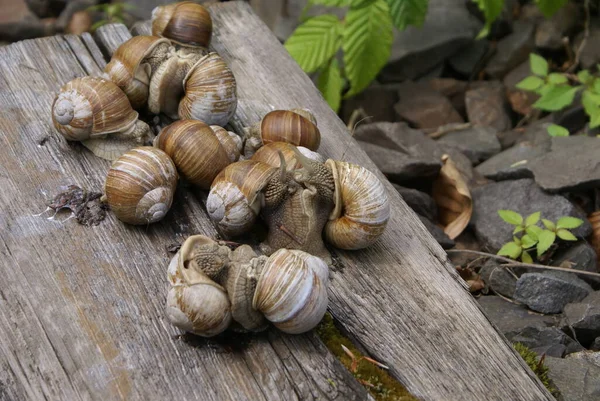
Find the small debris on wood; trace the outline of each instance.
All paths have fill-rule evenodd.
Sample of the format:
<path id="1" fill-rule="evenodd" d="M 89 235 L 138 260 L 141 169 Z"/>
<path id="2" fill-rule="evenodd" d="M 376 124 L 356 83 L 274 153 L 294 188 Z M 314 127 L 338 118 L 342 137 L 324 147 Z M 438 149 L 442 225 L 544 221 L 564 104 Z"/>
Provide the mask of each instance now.
<path id="1" fill-rule="evenodd" d="M 78 223 L 87 226 L 98 225 L 106 216 L 106 210 L 109 208 L 102 202 L 100 198 L 102 194 L 98 192 L 88 191 L 75 185 L 59 188 L 60 192 L 47 204 L 48 208 L 55 211 L 55 214 L 65 209 L 70 210 L 72 214 L 76 219 Z"/>

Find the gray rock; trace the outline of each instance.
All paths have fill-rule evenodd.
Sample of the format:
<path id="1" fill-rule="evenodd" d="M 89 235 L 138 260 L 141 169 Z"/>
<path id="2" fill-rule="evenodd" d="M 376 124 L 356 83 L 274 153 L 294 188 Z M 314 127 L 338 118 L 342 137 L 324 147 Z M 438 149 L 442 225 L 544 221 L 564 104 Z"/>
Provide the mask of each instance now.
<path id="1" fill-rule="evenodd" d="M 600 336 L 600 291 L 596 291 L 579 302 L 571 303 L 565 306 L 564 311 L 563 329 L 566 330 L 570 329 L 574 330 L 577 339 L 582 345 L 586 347 L 590 346 L 595 339 Z"/>
<path id="2" fill-rule="evenodd" d="M 600 351 L 600 337 L 597 337 L 593 342 L 590 347 L 590 350 L 595 351 Z"/>
<path id="3" fill-rule="evenodd" d="M 548 376 L 559 391 L 565 401 L 596 401 L 600 400 L 600 372 L 600 368 L 584 360 L 572 359 L 567 358 L 563 359 L 551 357 L 546 357 L 544 363 L 549 369 Z"/>
<path id="4" fill-rule="evenodd" d="M 357 109 L 362 108 L 369 117 L 369 122 L 387 121 L 391 122 L 395 120 L 394 104 L 398 101 L 397 87 L 394 85 L 371 85 L 361 93 L 344 100 L 342 105 L 341 114 L 344 121 L 348 122 L 353 112 Z"/>
<path id="5" fill-rule="evenodd" d="M 570 133 L 574 134 L 584 129 L 586 125 L 589 121 L 589 117 L 586 113 L 583 107 L 579 104 L 575 104 L 569 107 L 551 114 L 554 123 L 563 127 L 567 129 Z"/>
<path id="6" fill-rule="evenodd" d="M 560 266 L 588 272 L 600 273 L 597 264 L 597 254 L 593 247 L 584 241 L 580 241 L 567 249 L 567 250 L 555 255 L 552 262 L 552 266 Z M 593 288 L 597 290 L 600 289 L 600 278 L 586 275 L 579 275 L 580 278 L 588 283 Z"/>
<path id="7" fill-rule="evenodd" d="M 580 351 L 582 352 L 571 353 L 565 358 L 570 359 L 583 360 L 591 363 L 599 367 L 600 369 L 600 352 Z"/>
<path id="8" fill-rule="evenodd" d="M 551 18 L 545 19 L 538 24 L 535 36 L 535 43 L 536 47 L 554 50 L 562 49 L 564 45 L 562 40 L 564 36 L 569 36 L 577 27 L 580 21 L 579 8 L 575 3 L 567 3 L 560 11 L 555 13 Z"/>
<path id="9" fill-rule="evenodd" d="M 446 59 L 461 48 L 473 42 L 474 38 L 483 25 L 475 17 L 470 14 L 464 5 L 464 0 L 430 0 L 426 18 L 422 27 L 409 27 L 401 32 L 395 32 L 390 61 L 380 74 L 380 79 L 388 82 L 392 81 L 397 82 L 407 79 L 416 79 L 440 64 Z"/>
<path id="10" fill-rule="evenodd" d="M 407 188 L 394 184 L 395 189 L 399 192 L 403 199 L 412 210 L 416 213 L 433 221 L 437 216 L 437 205 L 430 195 L 424 192 L 411 188 Z"/>
<path id="11" fill-rule="evenodd" d="M 461 116 L 466 117 L 465 95 L 468 85 L 467 81 L 462 81 L 451 78 L 434 78 L 427 82 L 431 88 L 439 92 L 450 100 L 453 106 Z"/>
<path id="12" fill-rule="evenodd" d="M 533 172 L 530 166 L 531 162 L 548 151 L 550 144 L 546 146 L 534 146 L 529 142 L 521 142 L 486 160 L 475 168 L 477 172 L 490 179 L 497 181 L 508 180 L 512 180 L 524 178 L 533 178 Z"/>
<path id="13" fill-rule="evenodd" d="M 455 247 L 455 242 L 446 235 L 442 228 L 441 228 L 431 221 L 425 217 L 418 215 L 418 216 L 421 221 L 437 242 L 441 245 L 443 249 L 449 249 Z"/>
<path id="14" fill-rule="evenodd" d="M 516 286 L 517 278 L 504 268 L 498 266 L 501 264 L 491 258 L 484 264 L 479 272 L 487 286 L 495 293 L 500 294 L 509 298 L 513 298 Z"/>
<path id="15" fill-rule="evenodd" d="M 480 85 L 476 88 L 467 91 L 465 97 L 466 110 L 469 122 L 476 126 L 491 127 L 500 132 L 510 129 L 512 126 L 512 122 L 507 110 L 504 94 L 504 90 L 502 84 L 498 82 L 489 82 L 484 85 Z"/>
<path id="16" fill-rule="evenodd" d="M 531 165 L 536 182 L 544 189 L 551 192 L 581 190 L 600 187 L 600 170 L 598 166 L 598 154 L 600 154 L 600 142 L 595 138 L 583 136 L 561 137 L 551 138 L 551 148 L 549 152 L 535 159 Z"/>
<path id="17" fill-rule="evenodd" d="M 550 344 L 530 349 L 541 357 L 541 355 L 554 357 L 559 358 L 563 357 L 567 351 L 567 347 L 562 344 Z"/>
<path id="18" fill-rule="evenodd" d="M 533 110 L 532 104 L 539 99 L 539 95 L 535 94 L 534 92 L 521 90 L 515 86 L 524 79 L 532 74 L 530 68 L 529 59 L 512 70 L 504 77 L 503 82 L 506 89 L 506 94 L 512 109 L 516 112 L 522 115 L 529 115 Z"/>
<path id="19" fill-rule="evenodd" d="M 532 179 L 521 179 L 512 181 L 503 181 L 489 184 L 473 189 L 472 194 L 474 206 L 471 223 L 478 239 L 485 248 L 492 252 L 498 251 L 503 244 L 512 240 L 513 227 L 502 220 L 497 213 L 498 210 L 507 209 L 513 210 L 524 216 L 540 211 L 544 218 L 554 221 L 563 216 L 571 216 L 583 219 L 585 224 L 573 230 L 574 236 L 585 237 L 591 233 L 591 226 L 585 215 L 563 196 L 547 194 L 538 187 Z"/>
<path id="20" fill-rule="evenodd" d="M 481 68 L 480 64 L 487 52 L 489 47 L 489 42 L 486 40 L 477 40 L 464 47 L 448 59 L 450 66 L 458 73 L 468 78 L 474 76 Z"/>
<path id="21" fill-rule="evenodd" d="M 549 146 L 551 142 L 552 137 L 548 133 L 548 128 L 553 122 L 550 116 L 547 118 L 541 119 L 532 124 L 528 125 L 523 131 L 521 136 L 517 139 L 517 143 L 522 142 L 530 142 L 533 146 L 544 145 Z"/>
<path id="22" fill-rule="evenodd" d="M 530 311 L 525 307 L 505 300 L 497 296 L 483 296 L 477 299 L 479 304 L 486 316 L 496 327 L 501 333 L 508 337 L 516 336 L 528 327 L 547 328 L 551 328 L 558 323 L 557 319 L 552 316 L 541 315 Z"/>
<path id="23" fill-rule="evenodd" d="M 554 327 L 529 326 L 518 332 L 505 334 L 506 338 L 513 343 L 520 343 L 533 350 L 541 354 L 547 352 L 551 351 L 553 355 L 561 356 L 575 352 L 583 351 L 584 348 L 558 328 Z"/>
<path id="24" fill-rule="evenodd" d="M 540 273 L 525 273 L 517 281 L 516 287 L 514 295 L 514 299 L 525 304 L 530 308 L 535 311 L 543 313 L 561 313 L 567 304 L 580 301 L 590 294 L 593 290 L 588 284 L 573 274 L 555 271 Z"/>
<path id="25" fill-rule="evenodd" d="M 600 19 L 592 19 L 590 22 L 590 26 L 589 35 L 580 53 L 580 64 L 583 69 L 592 69 L 600 60 Z M 574 43 L 574 48 L 579 49 L 584 35 L 583 31 L 577 38 Z"/>
<path id="26" fill-rule="evenodd" d="M 486 67 L 485 71 L 491 76 L 497 78 L 501 78 L 514 68 L 528 59 L 529 55 L 533 49 L 534 43 L 534 25 L 528 22 L 522 21 L 516 21 L 513 26 L 513 33 L 500 40 L 497 45 L 497 50 L 495 55 L 491 58 Z"/>
<path id="27" fill-rule="evenodd" d="M 427 83 L 421 83 L 407 82 L 399 85 L 398 90 L 399 99 L 394 108 L 397 114 L 402 120 L 407 121 L 419 128 L 434 128 L 451 123 L 459 123 L 464 121 L 452 105 L 449 99 L 433 89 Z"/>
<path id="28" fill-rule="evenodd" d="M 472 127 L 462 130 L 449 132 L 436 141 L 440 144 L 457 149 L 470 159 L 473 164 L 478 164 L 488 159 L 501 151 L 501 147 L 496 135 L 496 130 L 491 127 Z"/>

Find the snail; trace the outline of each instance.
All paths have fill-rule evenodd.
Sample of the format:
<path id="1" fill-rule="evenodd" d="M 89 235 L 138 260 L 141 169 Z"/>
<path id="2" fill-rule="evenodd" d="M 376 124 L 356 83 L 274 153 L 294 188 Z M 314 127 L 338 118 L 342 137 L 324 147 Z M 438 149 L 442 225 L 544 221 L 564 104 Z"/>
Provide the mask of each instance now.
<path id="1" fill-rule="evenodd" d="M 301 153 L 310 159 L 324 163 L 325 159 L 322 155 L 307 148 L 298 146 L 298 147 L 286 142 L 271 142 L 259 148 L 250 159 L 252 160 L 259 161 L 270 165 L 274 167 L 280 167 L 280 161 L 279 152 L 281 152 L 285 161 L 288 171 L 294 170 L 302 167 L 301 163 L 297 161 L 296 151 L 295 148 Z"/>
<path id="2" fill-rule="evenodd" d="M 83 77 L 72 80 L 62 87 L 54 100 L 52 107 L 52 118 L 54 126 L 68 141 L 79 141 L 96 155 L 105 159 L 114 160 L 126 151 L 134 147 L 143 145 L 152 140 L 154 136 L 149 129 L 148 125 L 138 119 L 138 113 L 132 109 L 127 97 L 119 87 L 111 81 L 100 78 L 90 77 Z"/>
<path id="3" fill-rule="evenodd" d="M 154 145 L 167 153 L 175 164 L 181 176 L 191 183 L 207 190 L 219 172 L 238 158 L 241 147 L 241 140 L 237 135 L 217 126 L 209 126 L 198 120 L 179 120 L 165 127 L 155 139 Z"/>
<path id="4" fill-rule="evenodd" d="M 105 193 L 103 199 L 110 207 L 117 217 L 123 222 L 136 225 L 153 223 L 162 219 L 166 214 L 171 206 L 177 183 L 177 171 L 174 164 L 166 153 L 159 149 L 151 147 L 138 147 L 127 152 L 113 162 L 108 173 L 104 187 Z"/>
<path id="5" fill-rule="evenodd" d="M 265 144 L 273 142 L 286 142 L 298 146 L 305 147 L 312 151 L 316 151 L 320 144 L 320 132 L 316 125 L 316 120 L 310 111 L 303 109 L 293 109 L 289 110 L 275 110 L 268 113 L 264 116 L 260 122 L 246 130 L 246 138 L 244 150 L 244 154 L 246 158 L 250 158 L 256 151 L 259 148 Z"/>
<path id="6" fill-rule="evenodd" d="M 150 78 L 162 63 L 166 60 L 169 55 L 170 42 L 166 39 L 162 39 L 157 36 L 134 36 L 119 46 L 106 66 L 104 71 L 107 77 L 124 91 L 134 109 L 139 109 L 145 106 L 148 98 Z"/>
<path id="7" fill-rule="evenodd" d="M 167 316 L 172 323 L 181 328 L 205 336 L 214 335 L 216 330 L 208 331 L 205 326 L 216 327 L 221 331 L 226 328 L 224 324 L 229 314 L 243 330 L 258 331 L 266 328 L 265 319 L 271 322 L 282 331 L 293 334 L 303 333 L 315 327 L 322 318 L 327 308 L 328 267 L 322 259 L 301 251 L 281 249 L 269 257 L 256 255 L 250 246 L 242 245 L 233 251 L 209 238 L 201 235 L 188 237 L 169 265 L 168 277 L 172 286 L 167 301 Z M 174 289 L 182 286 L 188 288 L 191 275 L 203 278 L 202 285 L 208 285 L 205 280 L 213 280 L 213 287 L 205 287 L 207 292 L 204 304 L 180 299 L 179 306 L 174 301 L 176 295 L 171 295 Z M 223 293 L 227 293 L 229 310 L 226 303 L 222 301 Z M 209 321 L 214 325 L 204 325 Z M 219 291 L 212 290 L 216 285 Z"/>
<path id="8" fill-rule="evenodd" d="M 190 1 L 186 1 L 157 7 L 152 11 L 152 34 L 167 38 L 178 44 L 186 46 L 196 46 L 208 48 L 211 39 L 212 31 L 212 20 L 206 8 Z"/>

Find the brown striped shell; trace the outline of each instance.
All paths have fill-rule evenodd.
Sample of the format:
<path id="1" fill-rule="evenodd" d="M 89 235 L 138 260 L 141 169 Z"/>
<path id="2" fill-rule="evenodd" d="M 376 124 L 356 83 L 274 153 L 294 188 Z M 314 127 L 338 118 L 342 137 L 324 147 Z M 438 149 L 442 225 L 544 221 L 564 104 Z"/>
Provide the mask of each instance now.
<path id="1" fill-rule="evenodd" d="M 134 224 L 147 224 L 157 222 L 165 216 L 171 206 L 177 183 L 177 172 L 175 166 L 166 153 L 159 149 L 151 147 L 139 147 L 126 152 L 113 163 L 108 173 L 105 184 L 105 200 L 118 218 L 125 223 Z"/>
<path id="2" fill-rule="evenodd" d="M 261 271 L 257 282 L 252 304 L 253 308 L 263 313 L 266 319 L 270 321 L 279 329 L 287 333 L 298 334 L 306 332 L 314 328 L 324 316 L 328 305 L 327 291 L 328 277 L 324 272 L 328 272 L 326 263 L 318 258 L 297 250 L 280 249 L 270 256 Z"/>
<path id="3" fill-rule="evenodd" d="M 181 2 L 157 7 L 152 11 L 152 34 L 167 38 L 181 45 L 193 46 L 208 47 L 211 39 L 212 31 L 212 20 L 208 11 L 202 6 L 190 1 Z"/>
<path id="4" fill-rule="evenodd" d="M 211 128 L 223 146 L 231 162 L 235 162 L 240 158 L 242 147 L 242 141 L 240 136 L 217 125 L 210 125 Z"/>
<path id="5" fill-rule="evenodd" d="M 183 82 L 185 95 L 179 104 L 178 114 L 180 119 L 198 119 L 210 125 L 225 126 L 236 110 L 237 103 L 236 82 L 232 72 L 221 57 L 216 53 L 212 52 L 200 59 L 189 71 Z"/>
<path id="6" fill-rule="evenodd" d="M 179 120 L 165 127 L 155 140 L 155 146 L 166 152 L 174 162 L 181 176 L 193 184 L 205 189 L 209 189 L 214 179 L 231 161 L 226 149 L 221 143 L 211 127 L 200 121 L 194 120 Z"/>
<path id="7" fill-rule="evenodd" d="M 145 105 L 148 98 L 150 78 L 152 74 L 151 65 L 147 59 L 160 45 L 166 57 L 166 50 L 169 45 L 169 41 L 155 36 L 142 36 L 135 36 L 120 45 L 113 55 L 110 62 L 105 66 L 105 72 L 111 80 L 124 91 L 134 109 L 140 109 Z"/>
<path id="8" fill-rule="evenodd" d="M 250 159 L 268 164 L 274 167 L 280 167 L 281 163 L 279 153 L 280 151 L 282 153 L 286 166 L 287 170 L 291 171 L 302 167 L 302 163 L 298 160 L 297 155 L 294 149 L 296 149 L 308 158 L 320 162 L 325 162 L 325 158 L 319 154 L 303 147 L 298 147 L 286 142 L 271 142 L 259 148 Z"/>
<path id="9" fill-rule="evenodd" d="M 363 167 L 342 161 L 327 160 L 326 165 L 333 173 L 335 185 L 334 203 L 335 207 L 329 218 L 330 221 L 326 224 L 324 234 L 326 240 L 335 246 L 342 249 L 360 249 L 369 246 L 379 238 L 384 231 L 390 216 L 390 210 L 388 194 L 380 180 L 372 173 Z"/>
<path id="10" fill-rule="evenodd" d="M 61 88 L 52 105 L 52 118 L 54 126 L 67 140 L 80 141 L 112 133 L 122 132 L 131 128 L 137 121 L 138 113 L 132 109 L 127 97 L 117 85 L 110 81 L 101 78 L 91 77 L 80 77 L 68 82 Z"/>
<path id="11" fill-rule="evenodd" d="M 217 175 L 212 184 L 206 203 L 207 210 L 211 219 L 226 235 L 238 235 L 246 231 L 253 225 L 260 210 L 262 199 L 261 192 L 267 185 L 269 181 L 278 170 L 266 164 L 250 160 L 243 160 L 229 165 Z"/>

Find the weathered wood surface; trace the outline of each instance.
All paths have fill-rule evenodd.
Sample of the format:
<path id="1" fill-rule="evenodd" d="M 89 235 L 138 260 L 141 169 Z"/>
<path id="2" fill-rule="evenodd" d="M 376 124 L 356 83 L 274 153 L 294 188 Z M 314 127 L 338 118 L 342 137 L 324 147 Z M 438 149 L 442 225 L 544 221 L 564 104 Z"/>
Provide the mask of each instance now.
<path id="1" fill-rule="evenodd" d="M 61 185 L 75 184 L 88 189 L 101 190 L 109 163 L 96 157 L 80 146 L 66 143 L 52 128 L 50 106 L 58 87 L 75 77 L 100 73 L 105 61 L 90 35 L 47 38 L 21 42 L 0 49 L 0 400 L 7 400 L 195 400 L 295 400 L 299 399 L 362 400 L 369 398 L 365 390 L 329 352 L 314 333 L 301 336 L 284 336 L 274 331 L 256 336 L 237 336 L 225 343 L 183 337 L 165 321 L 163 311 L 167 288 L 166 267 L 170 256 L 166 250 L 167 246 L 195 233 L 216 234 L 199 202 L 184 189 L 179 189 L 174 208 L 164 222 L 146 227 L 126 226 L 111 216 L 97 227 L 85 227 L 71 221 L 47 220 L 51 214 L 36 215 L 44 211 L 46 198 L 56 194 Z M 64 220 L 69 214 L 60 214 L 57 218 Z"/>
<path id="2" fill-rule="evenodd" d="M 81 37 L 57 37 L 21 42 L 0 49 L 0 254 L 0 323 L 1 348 L 0 399 L 188 399 L 217 400 L 366 399 L 366 392 L 331 355 L 315 335 L 285 336 L 273 331 L 242 341 L 236 336 L 234 350 L 211 341 L 188 342 L 164 321 L 163 306 L 166 293 L 165 267 L 169 257 L 164 248 L 194 233 L 215 234 L 199 201 L 180 188 L 174 208 L 162 223 L 143 228 L 126 226 L 112 217 L 95 228 L 81 227 L 72 220 L 64 222 L 48 220 L 35 214 L 43 211 L 46 197 L 55 194 L 61 185 L 74 184 L 99 191 L 109 164 L 76 145 L 68 144 L 52 129 L 49 112 L 54 93 L 62 84 L 79 75 L 98 74 L 105 61 L 88 34 Z M 423 399 L 450 400 L 510 399 L 527 400 L 552 399 L 501 336 L 495 332 L 457 278 L 444 253 L 387 182 L 392 200 L 392 219 L 384 237 L 371 249 L 358 252 L 338 252 L 340 268 L 332 273 L 331 310 L 349 332 L 375 358 L 390 366 L 393 374 Z M 234 125 L 238 128 L 256 121 L 273 107 L 307 106 L 314 110 L 324 136 L 321 151 L 329 157 L 357 162 L 376 172 L 375 166 L 350 138 L 343 124 L 327 106 L 314 86 L 245 3 L 226 3 L 211 7 L 215 27 L 214 48 L 227 60 L 238 80 L 239 103 Z M 116 44 L 129 36 L 115 26 L 106 28 L 105 34 Z"/>

